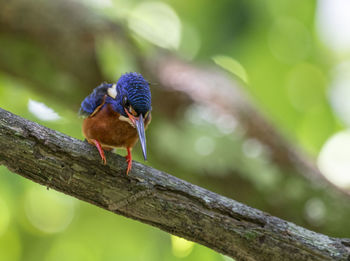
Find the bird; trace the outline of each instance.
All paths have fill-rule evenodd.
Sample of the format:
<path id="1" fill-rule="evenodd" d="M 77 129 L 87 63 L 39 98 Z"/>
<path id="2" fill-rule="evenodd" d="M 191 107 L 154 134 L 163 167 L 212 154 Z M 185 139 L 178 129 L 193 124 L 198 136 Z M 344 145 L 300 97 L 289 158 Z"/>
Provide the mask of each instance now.
<path id="1" fill-rule="evenodd" d="M 122 74 L 117 82 L 112 84 L 104 82 L 94 89 L 82 102 L 78 114 L 83 118 L 82 129 L 83 134 L 88 142 L 96 147 L 105 166 L 107 163 L 104 151 L 110 151 L 116 148 L 124 148 L 128 151 L 126 157 L 127 165 L 126 175 L 128 175 L 132 167 L 132 149 L 139 139 L 141 146 L 144 160 L 147 160 L 146 141 L 145 131 L 151 121 L 151 93 L 149 84 L 140 73 L 133 72 Z"/>

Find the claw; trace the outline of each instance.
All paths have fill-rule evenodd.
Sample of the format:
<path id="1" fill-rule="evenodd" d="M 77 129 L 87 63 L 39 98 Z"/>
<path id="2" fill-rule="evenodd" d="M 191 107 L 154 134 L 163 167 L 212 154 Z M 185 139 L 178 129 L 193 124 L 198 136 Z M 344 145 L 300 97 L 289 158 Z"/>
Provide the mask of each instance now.
<path id="1" fill-rule="evenodd" d="M 98 150 L 104 165 L 106 165 L 106 158 L 103 150 L 101 145 L 97 140 L 91 139 L 91 140 L 97 148 Z"/>
<path id="2" fill-rule="evenodd" d="M 129 148 L 127 148 L 127 153 L 128 153 L 126 157 L 125 155 L 126 160 L 128 164 L 127 170 L 126 173 L 127 176 L 132 167 L 132 158 L 131 149 Z"/>

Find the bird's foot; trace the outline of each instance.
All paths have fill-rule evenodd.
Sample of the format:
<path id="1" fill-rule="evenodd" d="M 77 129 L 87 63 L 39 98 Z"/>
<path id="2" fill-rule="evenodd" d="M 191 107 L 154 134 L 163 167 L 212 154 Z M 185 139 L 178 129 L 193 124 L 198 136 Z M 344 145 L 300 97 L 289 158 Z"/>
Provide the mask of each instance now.
<path id="1" fill-rule="evenodd" d="M 129 148 L 127 148 L 127 153 L 128 153 L 126 157 L 125 155 L 126 160 L 128 164 L 126 174 L 127 176 L 132 167 L 132 158 L 131 149 Z"/>
<path id="2" fill-rule="evenodd" d="M 106 158 L 103 150 L 101 145 L 97 140 L 93 139 L 91 139 L 91 140 L 94 144 L 98 150 L 104 165 L 106 165 Z"/>

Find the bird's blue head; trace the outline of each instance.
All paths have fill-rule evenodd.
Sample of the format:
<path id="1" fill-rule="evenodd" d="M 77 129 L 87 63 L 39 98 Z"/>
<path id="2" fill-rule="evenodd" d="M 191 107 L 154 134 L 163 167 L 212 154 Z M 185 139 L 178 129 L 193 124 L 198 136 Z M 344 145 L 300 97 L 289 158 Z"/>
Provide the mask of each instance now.
<path id="1" fill-rule="evenodd" d="M 144 118 L 151 109 L 151 94 L 148 82 L 144 79 L 142 75 L 137 73 L 128 73 L 123 75 L 119 79 L 117 83 L 117 89 L 120 94 L 121 102 L 124 108 L 125 108 L 131 113 L 135 116 L 138 116 L 142 114 Z"/>
<path id="2" fill-rule="evenodd" d="M 148 116 L 151 110 L 151 94 L 148 82 L 144 79 L 142 75 L 137 73 L 126 73 L 119 78 L 116 85 L 114 84 L 107 89 L 108 96 L 106 99 L 106 104 L 111 104 L 113 109 L 114 110 L 130 120 L 137 130 L 143 152 L 144 157 L 146 160 L 146 142 L 144 126 L 144 121 Z"/>
<path id="3" fill-rule="evenodd" d="M 126 73 L 120 77 L 116 84 L 111 85 L 107 90 L 108 96 L 106 100 L 106 104 L 111 104 L 113 109 L 117 112 L 126 117 L 129 117 L 128 112 L 134 116 L 138 116 L 142 115 L 144 119 L 147 115 L 147 113 L 151 111 L 151 94 L 148 82 L 144 79 L 142 75 L 137 73 Z"/>

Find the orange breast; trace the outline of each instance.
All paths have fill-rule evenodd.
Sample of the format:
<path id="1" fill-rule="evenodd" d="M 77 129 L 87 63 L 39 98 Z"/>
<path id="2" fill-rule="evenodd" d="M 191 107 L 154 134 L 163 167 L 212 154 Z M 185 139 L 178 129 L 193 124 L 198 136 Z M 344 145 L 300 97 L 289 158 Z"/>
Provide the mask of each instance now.
<path id="1" fill-rule="evenodd" d="M 121 147 L 130 148 L 134 146 L 138 139 L 137 129 L 133 127 L 127 122 L 119 119 L 120 115 L 119 113 L 115 112 L 111 109 L 110 105 L 107 105 L 91 117 L 86 118 L 83 123 L 83 133 L 88 141 L 92 139 L 98 140 L 101 144 L 103 148 L 112 148 Z"/>

